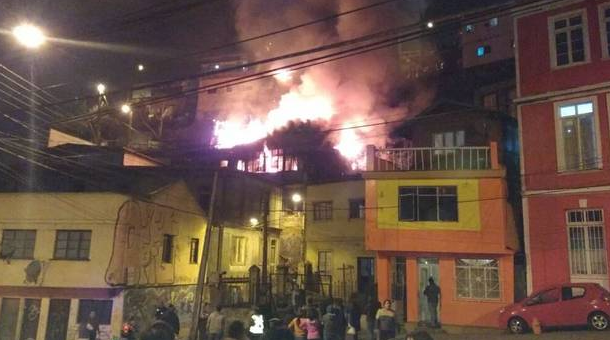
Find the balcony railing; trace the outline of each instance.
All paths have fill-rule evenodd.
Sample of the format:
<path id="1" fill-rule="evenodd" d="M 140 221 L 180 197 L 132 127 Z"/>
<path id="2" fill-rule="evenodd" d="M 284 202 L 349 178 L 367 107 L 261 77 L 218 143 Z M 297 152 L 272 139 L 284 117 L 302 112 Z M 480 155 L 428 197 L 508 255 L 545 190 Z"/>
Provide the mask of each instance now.
<path id="1" fill-rule="evenodd" d="M 367 171 L 434 171 L 481 170 L 498 169 L 497 143 L 493 142 L 489 146 L 471 147 L 443 147 L 439 148 L 433 147 L 393 148 L 381 149 L 377 149 L 373 146 L 369 146 L 367 150 Z"/>

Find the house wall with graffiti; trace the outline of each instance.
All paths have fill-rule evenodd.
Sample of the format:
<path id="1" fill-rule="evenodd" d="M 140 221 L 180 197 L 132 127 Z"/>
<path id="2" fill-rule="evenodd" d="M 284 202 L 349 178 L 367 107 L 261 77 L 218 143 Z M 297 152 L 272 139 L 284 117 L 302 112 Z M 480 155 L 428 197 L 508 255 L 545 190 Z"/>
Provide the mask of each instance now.
<path id="1" fill-rule="evenodd" d="M 114 285 L 123 285 L 131 287 L 184 284 L 196 283 L 198 272 L 198 266 L 202 251 L 206 224 L 202 211 L 184 183 L 179 182 L 155 193 L 149 201 L 133 200 L 126 201 L 118 210 L 112 256 L 106 275 L 107 281 Z M 197 242 L 197 261 L 191 261 L 191 252 L 192 242 Z M 166 252 L 171 248 L 169 256 Z"/>
<path id="2" fill-rule="evenodd" d="M 204 215 L 184 182 L 177 182 L 150 194 L 146 199 L 137 200 L 125 195 L 113 193 L 21 193 L 0 194 L 0 243 L 3 249 L 0 265 L 0 339 L 73 340 L 86 338 L 85 323 L 90 312 L 95 311 L 100 319 L 100 340 L 108 340 L 119 337 L 121 324 L 130 317 L 142 321 L 141 328 L 154 316 L 154 306 L 175 304 L 183 328 L 182 332 L 188 333 L 190 318 L 186 316 L 193 308 L 194 289 L 202 250 L 205 225 Z M 85 232 L 91 235 L 79 241 L 79 249 L 88 247 L 88 252 L 83 250 L 83 259 L 57 259 L 59 239 L 58 231 Z M 163 258 L 163 239 L 171 236 L 170 257 Z M 14 240 L 27 234 L 34 242 L 27 245 L 32 251 L 24 249 L 24 242 Z M 191 255 L 192 240 L 198 240 L 196 264 Z"/>

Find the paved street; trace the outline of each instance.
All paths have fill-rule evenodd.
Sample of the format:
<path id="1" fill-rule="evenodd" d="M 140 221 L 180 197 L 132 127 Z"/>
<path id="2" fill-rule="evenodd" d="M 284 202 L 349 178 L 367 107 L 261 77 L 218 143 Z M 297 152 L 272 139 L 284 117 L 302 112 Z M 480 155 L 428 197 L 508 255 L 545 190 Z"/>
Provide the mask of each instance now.
<path id="1" fill-rule="evenodd" d="M 533 334 L 518 335 L 491 333 L 467 334 L 437 334 L 433 335 L 433 340 L 479 340 L 483 339 L 488 340 L 524 340 L 537 339 L 560 340 L 606 340 L 610 339 L 610 332 L 578 331 L 557 331 L 553 332 L 547 332 L 538 336 Z"/>

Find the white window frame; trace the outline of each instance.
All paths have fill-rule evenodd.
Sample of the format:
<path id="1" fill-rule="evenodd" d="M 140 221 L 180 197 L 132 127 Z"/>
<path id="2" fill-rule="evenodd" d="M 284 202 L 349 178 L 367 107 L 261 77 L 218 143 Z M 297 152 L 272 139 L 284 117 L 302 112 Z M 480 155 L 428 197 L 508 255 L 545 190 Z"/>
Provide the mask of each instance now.
<path id="1" fill-rule="evenodd" d="M 601 139 L 599 123 L 599 111 L 597 99 L 597 96 L 592 96 L 588 97 L 585 97 L 556 102 L 554 104 L 555 129 L 556 145 L 557 173 L 565 173 L 586 171 L 602 169 L 603 167 L 603 162 L 601 144 Z M 566 163 L 564 151 L 564 145 L 562 127 L 562 122 L 559 109 L 563 106 L 579 104 L 579 103 L 592 102 L 593 106 L 594 124 L 596 143 L 596 157 L 598 161 L 596 166 L 584 169 L 566 169 Z"/>
<path id="2" fill-rule="evenodd" d="M 474 300 L 497 301 L 502 300 L 503 292 L 502 268 L 500 259 L 494 258 L 456 258 L 454 262 L 455 288 L 455 294 L 457 299 L 462 300 Z M 489 271 L 496 271 L 498 280 L 497 284 L 498 292 L 498 297 L 487 297 L 491 290 L 486 280 L 484 284 L 485 286 L 484 290 L 485 297 L 478 297 L 472 296 L 472 279 L 470 277 L 471 269 L 483 269 L 485 277 L 488 270 Z M 458 290 L 458 269 L 462 268 L 469 271 L 469 296 L 458 296 Z M 488 260 L 497 262 L 495 267 L 483 265 L 474 265 L 462 266 L 458 264 L 459 260 L 465 261 L 472 260 Z"/>
<path id="3" fill-rule="evenodd" d="M 548 27 L 549 49 L 551 61 L 551 69 L 560 69 L 589 63 L 591 59 L 590 52 L 590 47 L 587 12 L 584 8 L 578 10 L 562 13 L 548 18 Z M 567 19 L 579 13 L 582 17 L 582 23 L 584 47 L 585 56 L 583 61 L 575 62 L 570 62 L 565 65 L 558 65 L 557 61 L 554 24 L 556 20 L 563 19 Z M 569 43 L 568 49 L 571 53 L 571 45 Z M 569 58 L 572 58 L 569 52 Z"/>
<path id="4" fill-rule="evenodd" d="M 606 21 L 610 21 L 610 18 L 605 18 L 604 14 L 605 10 L 610 8 L 610 2 L 606 2 L 598 5 L 599 29 L 600 27 L 600 37 L 602 52 L 602 59 L 609 59 L 610 55 L 608 49 L 608 45 L 606 27 Z"/>
<path id="5" fill-rule="evenodd" d="M 567 245 L 569 265 L 571 278 L 576 278 L 578 281 L 590 279 L 607 279 L 608 271 L 608 261 L 607 254 L 608 246 L 606 237 L 604 212 L 602 208 L 590 208 L 588 209 L 571 209 L 565 211 L 567 241 Z M 585 256 L 585 263 L 587 270 L 587 274 L 573 273 L 573 265 L 570 243 L 570 228 L 584 228 Z M 605 263 L 605 273 L 591 274 L 591 259 L 586 251 L 590 250 L 589 229 L 593 227 L 601 227 L 602 233 L 601 238 L 604 243 L 604 251 L 601 252 Z M 570 222 L 569 215 L 572 212 L 583 212 L 584 220 L 580 222 Z M 589 221 L 586 213 L 591 211 L 599 211 L 601 214 L 601 221 Z"/>
<path id="6" fill-rule="evenodd" d="M 317 268 L 319 273 L 322 274 L 328 275 L 332 275 L 333 267 L 333 254 L 332 250 L 319 250 L 318 253 L 318 264 Z M 320 262 L 322 253 L 326 254 L 325 255 L 325 265 L 323 269 L 321 266 L 321 262 Z"/>
<path id="7" fill-rule="evenodd" d="M 231 259 L 230 264 L 233 266 L 242 266 L 246 265 L 247 242 L 247 238 L 245 236 L 233 235 L 231 237 Z M 240 243 L 241 240 L 244 243 Z M 240 244 L 244 246 L 240 247 Z M 241 248 L 241 253 L 239 248 Z"/>

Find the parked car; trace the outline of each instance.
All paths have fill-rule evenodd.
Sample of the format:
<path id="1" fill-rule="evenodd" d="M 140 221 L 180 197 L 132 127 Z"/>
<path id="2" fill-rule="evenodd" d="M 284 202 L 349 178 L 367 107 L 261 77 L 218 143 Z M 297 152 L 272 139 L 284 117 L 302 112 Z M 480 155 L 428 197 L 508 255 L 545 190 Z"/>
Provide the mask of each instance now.
<path id="1" fill-rule="evenodd" d="M 542 327 L 553 327 L 587 325 L 596 330 L 606 330 L 610 328 L 610 293 L 597 283 L 570 283 L 549 286 L 534 293 L 522 301 L 505 307 L 500 310 L 499 321 L 499 328 L 507 329 L 512 333 L 520 334 L 529 331 L 535 317 Z"/>

